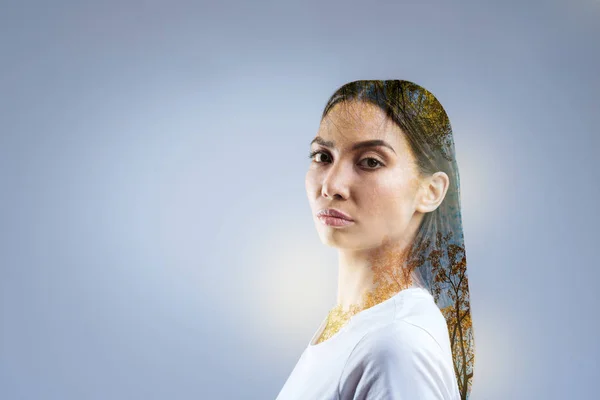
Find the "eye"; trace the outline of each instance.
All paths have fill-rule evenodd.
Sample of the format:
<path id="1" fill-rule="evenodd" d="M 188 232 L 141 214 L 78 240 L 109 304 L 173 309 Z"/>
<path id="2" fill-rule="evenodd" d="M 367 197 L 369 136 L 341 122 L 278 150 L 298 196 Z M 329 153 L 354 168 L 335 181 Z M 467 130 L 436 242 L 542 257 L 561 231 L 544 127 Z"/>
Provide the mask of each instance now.
<path id="1" fill-rule="evenodd" d="M 324 155 L 328 156 L 330 155 L 325 152 L 319 151 L 310 152 L 310 153 L 308 157 L 309 159 L 313 159 L 316 155 L 320 154 L 324 154 Z M 321 163 L 320 161 L 316 161 L 314 162 Z"/>
<path id="2" fill-rule="evenodd" d="M 364 161 L 370 161 L 367 166 L 370 169 L 377 169 L 378 166 L 384 166 L 383 163 L 376 159 L 371 157 L 368 157 L 361 160 L 361 164 Z"/>

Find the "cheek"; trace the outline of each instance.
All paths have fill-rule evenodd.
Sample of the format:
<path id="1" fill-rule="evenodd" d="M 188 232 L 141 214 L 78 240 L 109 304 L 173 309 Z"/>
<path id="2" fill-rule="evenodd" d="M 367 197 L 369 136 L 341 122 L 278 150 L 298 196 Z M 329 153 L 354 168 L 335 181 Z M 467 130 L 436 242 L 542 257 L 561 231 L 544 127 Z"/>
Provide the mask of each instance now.
<path id="1" fill-rule="evenodd" d="M 305 177 L 305 187 L 309 200 L 312 202 L 314 199 L 317 188 L 317 181 L 314 172 L 310 171 L 308 171 Z"/>
<path id="2" fill-rule="evenodd" d="M 409 189 L 405 183 L 400 183 L 396 180 L 392 182 L 382 183 L 372 187 L 363 192 L 364 196 L 363 202 L 366 206 L 365 211 L 374 217 L 381 220 L 386 223 L 395 221 L 399 218 L 403 218 L 410 201 L 410 196 Z"/>
<path id="3" fill-rule="evenodd" d="M 311 172 L 309 170 L 305 176 L 305 187 L 308 193 L 309 190 L 312 186 Z"/>

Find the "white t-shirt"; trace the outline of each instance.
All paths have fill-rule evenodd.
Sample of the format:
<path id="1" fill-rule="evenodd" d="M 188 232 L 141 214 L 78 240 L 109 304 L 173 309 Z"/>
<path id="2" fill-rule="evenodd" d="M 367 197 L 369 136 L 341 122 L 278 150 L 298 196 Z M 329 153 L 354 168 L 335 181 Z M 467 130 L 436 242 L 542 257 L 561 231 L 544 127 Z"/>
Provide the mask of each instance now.
<path id="1" fill-rule="evenodd" d="M 281 390 L 276 400 L 461 400 L 454 370 L 447 323 L 433 297 L 427 290 L 415 286 L 404 290 L 386 300 L 356 314 L 333 336 L 323 342 L 315 345 L 327 322 L 325 318 L 307 346 Z"/>

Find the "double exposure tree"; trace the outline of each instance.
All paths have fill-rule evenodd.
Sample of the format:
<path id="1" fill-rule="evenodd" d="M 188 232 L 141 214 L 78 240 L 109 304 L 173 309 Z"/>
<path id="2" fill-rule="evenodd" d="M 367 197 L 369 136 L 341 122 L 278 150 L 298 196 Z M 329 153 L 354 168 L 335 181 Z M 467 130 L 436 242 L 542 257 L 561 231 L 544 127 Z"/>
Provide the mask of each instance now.
<path id="1" fill-rule="evenodd" d="M 441 309 L 441 310 L 448 323 L 451 347 L 453 353 L 454 367 L 462 400 L 466 400 L 468 392 L 470 394 L 474 362 L 474 341 L 470 308 L 468 278 L 466 267 L 466 255 L 464 247 L 450 242 L 452 232 L 444 236 L 438 231 L 435 248 L 430 252 L 428 259 L 432 267 L 433 276 L 432 291 L 436 302 L 440 302 L 442 296 L 449 305 Z"/>

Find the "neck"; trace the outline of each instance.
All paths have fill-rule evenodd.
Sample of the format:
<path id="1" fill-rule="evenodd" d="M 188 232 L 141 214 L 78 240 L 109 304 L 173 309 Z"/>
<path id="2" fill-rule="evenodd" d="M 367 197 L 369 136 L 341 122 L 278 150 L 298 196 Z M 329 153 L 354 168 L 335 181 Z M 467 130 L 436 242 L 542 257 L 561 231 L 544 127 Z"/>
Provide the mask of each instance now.
<path id="1" fill-rule="evenodd" d="M 407 242 L 393 243 L 385 240 L 382 245 L 373 249 L 353 250 L 341 249 L 339 253 L 337 311 L 352 314 L 371 307 L 389 298 L 413 284 L 408 271 L 403 267 L 408 249 Z"/>

